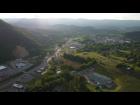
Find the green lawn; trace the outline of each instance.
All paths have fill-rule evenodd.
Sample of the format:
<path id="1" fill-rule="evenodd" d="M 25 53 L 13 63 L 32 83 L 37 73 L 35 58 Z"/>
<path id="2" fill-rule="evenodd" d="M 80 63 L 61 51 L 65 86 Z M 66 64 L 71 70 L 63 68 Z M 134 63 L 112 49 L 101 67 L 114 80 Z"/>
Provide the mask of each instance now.
<path id="1" fill-rule="evenodd" d="M 140 92 L 140 80 L 135 78 L 135 77 L 130 76 L 126 75 L 122 75 L 124 76 L 119 76 L 119 77 L 115 79 L 117 80 L 115 80 L 118 85 L 119 83 L 119 88 L 113 91 L 127 92 Z"/>
<path id="2" fill-rule="evenodd" d="M 103 89 L 103 91 L 114 92 L 127 92 L 140 91 L 140 79 L 138 79 L 134 77 L 120 72 L 116 67 L 117 64 L 122 63 L 125 59 L 126 58 L 116 57 L 117 56 L 106 57 L 98 53 L 94 52 L 79 52 L 75 54 L 83 57 L 86 57 L 95 58 L 97 61 L 99 65 L 96 68 L 96 72 L 103 74 L 110 77 L 114 80 L 117 85 L 118 86 L 114 89 L 113 90 Z M 88 85 L 88 86 L 91 90 L 92 91 L 96 91 L 95 86 L 91 85 Z M 138 70 L 140 69 L 138 68 L 137 68 Z"/>
<path id="3" fill-rule="evenodd" d="M 88 89 L 92 92 L 97 92 L 96 87 L 96 86 L 91 84 L 87 84 Z"/>
<path id="4" fill-rule="evenodd" d="M 124 62 L 122 61 L 126 61 L 126 58 L 122 57 L 120 57 L 113 55 L 109 55 L 109 57 L 115 60 L 118 60 Z"/>

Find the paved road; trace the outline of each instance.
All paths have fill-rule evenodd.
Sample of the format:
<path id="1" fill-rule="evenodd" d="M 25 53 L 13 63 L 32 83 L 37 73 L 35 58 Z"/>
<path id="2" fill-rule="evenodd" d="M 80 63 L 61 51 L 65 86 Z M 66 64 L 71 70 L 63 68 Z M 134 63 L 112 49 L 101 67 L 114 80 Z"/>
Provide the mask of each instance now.
<path id="1" fill-rule="evenodd" d="M 0 83 L 0 92 L 24 92 L 24 89 L 18 89 L 13 87 L 12 85 L 18 81 L 19 82 L 25 87 L 26 87 L 27 83 L 28 82 L 34 78 L 36 78 L 40 76 L 41 76 L 41 74 L 37 72 L 36 71 L 43 67 L 46 67 L 47 65 L 47 63 L 44 63 L 48 60 L 47 59 L 46 57 L 41 64 L 32 69 L 28 71 L 27 72 L 23 71 L 23 74 L 20 75 L 9 80 L 4 82 L 5 83 Z"/>
<path id="2" fill-rule="evenodd" d="M 49 56 L 50 57 L 45 57 L 41 64 L 32 69 L 26 72 L 24 71 L 22 72 L 24 73 L 16 77 L 9 79 L 9 80 L 2 83 L 0 83 L 0 92 L 23 92 L 26 90 L 24 89 L 18 89 L 12 86 L 12 85 L 18 81 L 19 82 L 25 87 L 27 86 L 27 82 L 31 81 L 33 78 L 36 78 L 41 76 L 41 73 L 38 73 L 37 70 L 38 70 L 43 67 L 43 68 L 48 66 L 48 62 L 54 57 L 57 56 L 61 49 L 59 48 L 57 48 L 53 55 Z"/>

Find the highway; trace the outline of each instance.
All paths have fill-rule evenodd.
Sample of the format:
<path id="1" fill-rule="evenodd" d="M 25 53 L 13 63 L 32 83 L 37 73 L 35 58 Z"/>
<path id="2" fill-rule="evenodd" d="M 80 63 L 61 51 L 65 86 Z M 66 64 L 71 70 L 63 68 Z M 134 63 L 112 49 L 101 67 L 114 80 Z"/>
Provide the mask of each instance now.
<path id="1" fill-rule="evenodd" d="M 23 69 L 22 74 L 19 75 L 13 78 L 11 78 L 8 80 L 4 82 L 0 83 L 0 92 L 25 92 L 25 89 L 27 86 L 27 82 L 31 81 L 32 79 L 37 78 L 41 76 L 41 73 L 36 72 L 41 69 L 39 68 L 46 68 L 48 66 L 48 62 L 51 61 L 52 58 L 58 56 L 60 51 L 61 51 L 61 48 L 57 48 L 56 50 L 55 48 L 55 51 L 52 55 L 44 57 L 44 58 L 41 64 L 28 71 L 24 71 Z M 12 86 L 14 83 L 18 83 L 17 82 L 24 86 L 25 88 L 21 89 L 16 88 Z"/>
<path id="2" fill-rule="evenodd" d="M 43 68 L 46 67 L 47 67 L 47 63 L 44 63 L 50 58 L 46 59 L 48 58 L 46 56 L 45 58 L 41 64 L 26 72 L 24 71 L 22 71 L 22 74 L 13 78 L 12 78 L 7 81 L 0 83 L 0 92 L 23 92 L 26 90 L 24 89 L 19 89 L 12 86 L 14 83 L 18 82 L 24 86 L 25 88 L 27 84 L 27 82 L 28 82 L 35 78 L 39 77 L 40 75 L 41 77 L 41 73 L 38 73 L 37 70 L 38 70 L 43 67 Z"/>

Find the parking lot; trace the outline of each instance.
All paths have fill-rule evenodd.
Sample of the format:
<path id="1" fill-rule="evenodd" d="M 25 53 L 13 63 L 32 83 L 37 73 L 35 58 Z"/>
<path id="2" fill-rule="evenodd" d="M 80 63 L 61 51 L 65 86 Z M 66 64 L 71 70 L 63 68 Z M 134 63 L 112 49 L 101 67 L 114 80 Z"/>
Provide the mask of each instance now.
<path id="1" fill-rule="evenodd" d="M 0 70 L 0 81 L 2 81 L 8 78 L 13 75 L 14 75 L 20 71 L 12 69 L 11 68 L 7 66 L 7 68 L 3 70 Z"/>
<path id="2" fill-rule="evenodd" d="M 5 73 L 6 75 L 8 71 L 10 75 L 10 72 L 12 77 L 13 75 L 12 73 L 15 73 L 14 76 L 16 73 L 22 73 L 21 75 L 15 76 L 13 79 L 13 77 L 8 80 L 4 82 L 0 83 L 0 92 L 24 92 L 27 85 L 27 81 L 28 82 L 35 78 L 40 77 L 42 73 L 45 69 L 46 67 L 47 69 L 47 63 L 44 63 L 44 61 L 47 61 L 47 59 L 44 59 L 44 60 L 42 63 L 35 67 L 27 71 L 26 69 L 19 69 L 21 70 L 17 69 L 8 69 L 7 71 L 3 71 L 4 73 L 0 75 L 3 75 Z M 19 88 L 22 87 L 24 88 Z"/>

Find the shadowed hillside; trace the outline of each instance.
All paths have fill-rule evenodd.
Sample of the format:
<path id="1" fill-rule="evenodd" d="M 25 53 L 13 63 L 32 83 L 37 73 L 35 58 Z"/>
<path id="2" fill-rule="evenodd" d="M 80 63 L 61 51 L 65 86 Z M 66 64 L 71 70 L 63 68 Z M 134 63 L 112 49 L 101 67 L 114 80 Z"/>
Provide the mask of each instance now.
<path id="1" fill-rule="evenodd" d="M 9 60 L 14 59 L 14 56 L 12 52 L 15 50 L 16 46 L 21 46 L 28 50 L 29 54 L 32 55 L 37 54 L 38 49 L 38 45 L 32 40 L 28 38 L 21 32 L 14 27 L 5 22 L 1 20 L 0 21 L 0 62 L 8 61 Z"/>

